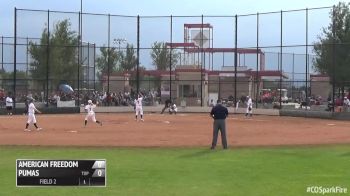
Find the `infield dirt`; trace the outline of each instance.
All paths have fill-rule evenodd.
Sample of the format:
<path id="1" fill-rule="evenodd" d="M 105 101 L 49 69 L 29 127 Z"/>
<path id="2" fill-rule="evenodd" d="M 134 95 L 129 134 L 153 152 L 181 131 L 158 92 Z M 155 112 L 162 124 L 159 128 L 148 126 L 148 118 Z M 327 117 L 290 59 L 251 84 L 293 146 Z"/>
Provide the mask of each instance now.
<path id="1" fill-rule="evenodd" d="M 36 115 L 39 126 L 44 129 L 37 132 L 31 124 L 32 132 L 24 132 L 27 116 L 0 116 L 0 145 L 30 145 L 53 146 L 98 146 L 143 147 L 183 147 L 210 146 L 212 137 L 212 120 L 208 114 L 180 114 L 174 115 L 146 114 L 144 122 L 138 122 L 134 120 L 135 116 L 130 113 L 108 114 L 98 113 L 95 117 L 103 122 L 103 126 L 90 122 L 84 128 L 84 114 L 46 115 Z M 317 119 L 271 116 L 253 116 L 253 118 L 246 118 L 241 115 L 231 115 L 226 121 L 228 141 L 229 147 L 248 146 L 303 145 L 332 144 L 350 143 L 350 122 L 346 121 L 341 121 Z M 220 138 L 217 145 L 220 146 Z"/>

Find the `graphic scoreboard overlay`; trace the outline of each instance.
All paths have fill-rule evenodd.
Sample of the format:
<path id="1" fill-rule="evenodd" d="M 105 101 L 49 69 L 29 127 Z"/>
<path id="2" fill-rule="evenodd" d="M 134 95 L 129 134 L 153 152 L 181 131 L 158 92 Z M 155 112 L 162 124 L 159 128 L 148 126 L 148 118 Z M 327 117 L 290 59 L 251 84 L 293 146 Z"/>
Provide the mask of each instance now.
<path id="1" fill-rule="evenodd" d="M 86 160 L 51 160 L 29 159 L 16 159 L 16 184 L 18 187 L 27 186 L 101 186 L 106 187 L 106 159 Z"/>

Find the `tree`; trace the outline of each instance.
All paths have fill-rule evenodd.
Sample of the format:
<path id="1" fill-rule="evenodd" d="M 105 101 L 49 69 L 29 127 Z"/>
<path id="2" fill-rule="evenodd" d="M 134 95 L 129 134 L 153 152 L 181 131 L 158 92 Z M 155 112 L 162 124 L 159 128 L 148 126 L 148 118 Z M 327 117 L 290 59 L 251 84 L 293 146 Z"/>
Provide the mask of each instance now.
<path id="1" fill-rule="evenodd" d="M 109 56 L 110 73 L 113 72 L 121 70 L 121 69 L 118 65 L 122 58 L 122 54 L 117 51 L 115 47 L 107 48 L 109 47 L 101 47 L 100 50 L 101 54 L 97 59 L 96 61 L 97 63 L 96 67 L 97 65 L 98 70 L 101 75 L 107 75 L 108 73 L 108 58 Z"/>
<path id="2" fill-rule="evenodd" d="M 318 37 L 318 42 L 316 42 L 313 49 L 316 55 L 313 66 L 315 70 L 322 74 L 327 74 L 331 79 L 331 84 L 334 80 L 336 86 L 341 88 L 344 93 L 345 82 L 349 82 L 350 68 L 350 26 L 350 12 L 349 7 L 350 3 L 340 2 L 330 13 L 330 17 L 332 21 L 327 28 L 323 28 L 323 34 Z M 334 22 L 334 27 L 335 33 L 333 36 L 333 20 Z M 335 43 L 334 50 L 333 49 L 333 42 Z M 333 11 L 334 13 L 334 19 L 333 16 Z M 335 61 L 333 64 L 333 60 Z"/>
<path id="3" fill-rule="evenodd" d="M 153 65 L 155 66 L 157 70 L 169 70 L 170 58 L 171 56 L 171 67 L 174 68 L 177 63 L 179 58 L 179 54 L 173 50 L 171 55 L 171 50 L 167 48 L 165 43 L 163 42 L 155 42 L 152 46 L 151 56 Z"/>
<path id="4" fill-rule="evenodd" d="M 1 85 L 0 85 L 3 89 L 5 86 L 5 90 L 10 92 L 13 91 L 14 79 L 14 72 L 5 72 L 4 70 L 0 70 L 0 81 Z M 29 82 L 27 75 L 25 71 L 21 71 L 17 70 L 16 73 L 16 79 L 17 77 L 16 84 L 16 89 L 17 87 L 18 91 L 23 91 L 23 89 L 27 89 L 28 87 L 28 80 Z M 20 92 L 22 93 L 24 92 Z"/>
<path id="5" fill-rule="evenodd" d="M 30 64 L 32 68 L 31 71 L 32 77 L 35 79 L 45 79 L 47 74 L 47 55 L 49 55 L 49 78 L 53 87 L 57 87 L 59 83 L 63 80 L 68 81 L 76 81 L 78 72 L 78 63 L 77 56 L 78 58 L 78 50 L 77 48 L 79 39 L 77 33 L 71 30 L 71 24 L 68 19 L 60 21 L 55 24 L 53 29 L 50 33 L 50 37 L 48 37 L 48 31 L 46 27 L 43 31 L 40 40 L 40 45 L 33 42 L 29 42 L 29 52 L 33 60 Z M 46 47 L 49 42 L 49 48 Z"/>
<path id="6" fill-rule="evenodd" d="M 126 52 L 125 57 L 123 54 L 121 64 L 121 69 L 125 71 L 135 70 L 135 68 L 137 65 L 137 57 L 135 55 L 135 51 L 132 44 L 127 44 L 126 48 Z"/>
<path id="7" fill-rule="evenodd" d="M 137 80 L 137 73 L 136 68 L 133 70 L 131 70 L 130 75 L 130 80 L 129 80 L 131 87 L 132 85 L 135 89 L 136 88 Z M 141 84 L 144 80 L 144 79 L 146 68 L 144 66 L 140 65 L 138 70 L 139 72 L 138 77 L 139 75 L 139 81 Z"/>

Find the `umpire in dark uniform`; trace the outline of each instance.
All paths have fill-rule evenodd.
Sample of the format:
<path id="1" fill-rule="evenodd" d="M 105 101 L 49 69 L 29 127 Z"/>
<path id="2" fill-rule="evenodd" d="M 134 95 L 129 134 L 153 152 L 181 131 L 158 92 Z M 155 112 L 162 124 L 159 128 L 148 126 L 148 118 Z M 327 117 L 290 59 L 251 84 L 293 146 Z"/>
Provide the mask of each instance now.
<path id="1" fill-rule="evenodd" d="M 162 110 L 161 114 L 163 114 L 165 110 L 171 106 L 172 101 L 169 99 L 168 98 L 165 102 L 164 108 Z"/>
<path id="2" fill-rule="evenodd" d="M 219 129 L 221 133 L 222 144 L 224 149 L 227 149 L 226 129 L 226 127 L 225 120 L 228 115 L 228 109 L 224 106 L 221 104 L 221 100 L 219 99 L 218 98 L 216 106 L 213 107 L 210 114 L 213 119 L 214 119 L 213 128 L 213 137 L 211 149 L 215 149 L 217 142 L 217 140 Z"/>

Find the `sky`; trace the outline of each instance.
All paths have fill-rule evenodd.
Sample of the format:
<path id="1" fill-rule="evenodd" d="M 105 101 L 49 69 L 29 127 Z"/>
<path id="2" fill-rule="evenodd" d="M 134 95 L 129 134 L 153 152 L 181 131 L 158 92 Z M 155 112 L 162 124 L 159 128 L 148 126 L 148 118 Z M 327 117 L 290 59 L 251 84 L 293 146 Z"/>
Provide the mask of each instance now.
<path id="1" fill-rule="evenodd" d="M 203 15 L 207 16 L 222 15 L 229 16 L 279 11 L 332 6 L 339 2 L 332 0 L 81 0 L 0 0 L 0 36 L 14 36 L 14 8 L 25 9 L 46 10 L 76 12 L 80 11 L 82 1 L 82 9 L 84 13 L 96 13 L 117 15 L 144 16 L 198 16 Z M 149 48 L 156 41 L 170 41 L 170 17 L 165 18 L 147 18 L 141 19 L 140 41 L 141 47 Z M 305 44 L 305 11 L 285 13 L 283 17 L 283 45 L 300 45 Z M 259 46 L 278 46 L 280 42 L 280 15 L 278 14 L 261 15 L 259 19 Z M 86 16 L 83 20 L 83 41 L 93 42 L 100 46 L 107 45 L 107 16 Z M 211 23 L 214 27 L 214 47 L 234 47 L 234 18 L 222 18 L 206 17 L 204 22 Z M 19 12 L 18 17 L 18 36 L 39 37 L 46 20 L 46 13 Z M 111 17 L 111 40 L 118 38 L 126 38 L 129 43 L 136 45 L 136 18 L 125 18 Z M 256 47 L 256 16 L 249 17 L 239 17 L 238 32 L 239 47 Z M 309 44 L 313 44 L 321 33 L 321 29 L 329 24 L 328 9 L 314 10 L 309 12 Z M 188 18 L 174 17 L 173 22 L 173 42 L 183 42 L 183 23 L 201 23 L 201 18 L 196 17 Z M 266 57 L 270 69 L 277 69 L 278 56 L 272 55 Z M 224 59 L 222 64 L 231 65 L 233 61 L 233 56 L 216 54 L 215 59 Z M 141 63 L 147 66 L 151 63 L 149 57 L 149 50 L 141 51 Z M 302 53 L 306 50 L 302 47 L 292 47 L 284 49 L 284 53 Z M 52 26 L 58 21 L 64 19 L 63 15 L 57 14 L 52 14 L 50 20 Z M 72 29 L 77 29 L 77 15 L 71 15 Z M 305 57 L 301 56 L 294 61 L 302 67 L 305 61 Z M 255 65 L 256 59 L 254 56 L 245 60 L 247 64 Z M 265 52 L 279 52 L 279 47 L 266 49 Z M 291 72 L 292 67 L 288 65 L 287 71 Z M 291 59 L 291 54 L 283 59 Z M 290 64 L 291 60 L 285 63 Z M 246 58 L 242 57 L 241 61 Z"/>
<path id="2" fill-rule="evenodd" d="M 291 10 L 318 7 L 331 6 L 339 1 L 329 0 L 214 0 L 216 1 L 210 0 L 82 0 L 82 4 L 83 12 L 92 13 L 105 13 L 125 15 L 167 15 L 225 15 L 246 14 L 285 10 Z M 1 0 L 0 5 L 0 35 L 8 36 L 12 36 L 13 34 L 14 8 L 27 9 L 52 10 L 69 11 L 75 12 L 80 11 L 80 7 L 81 0 Z"/>

